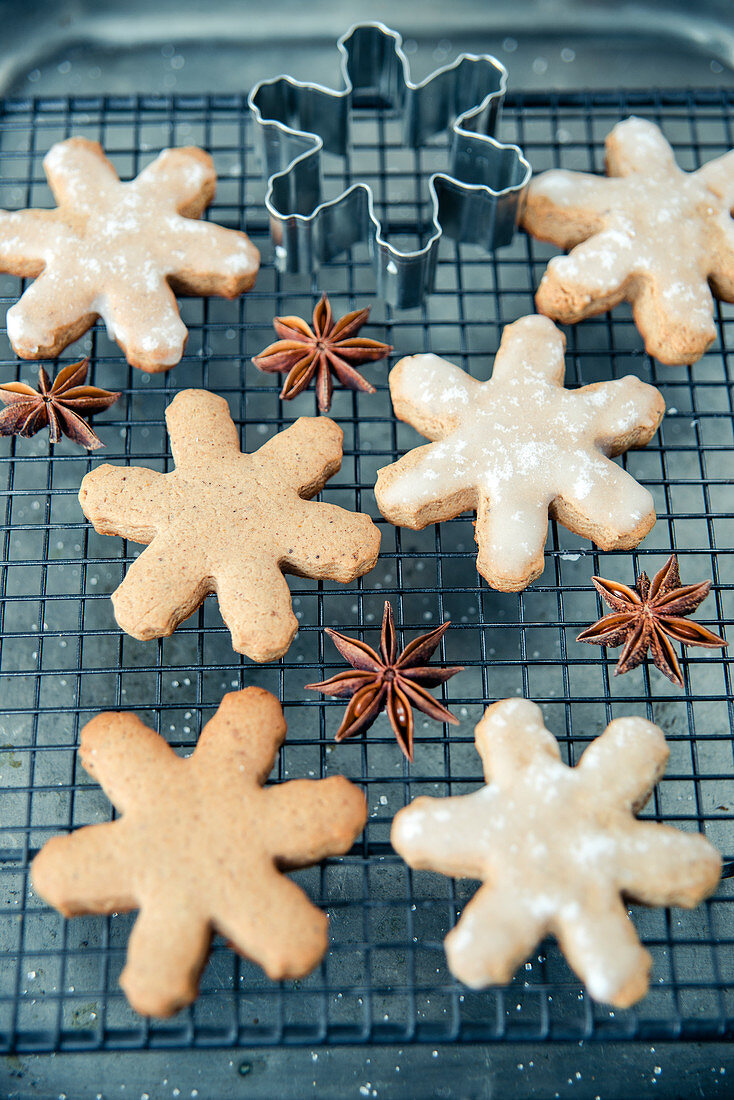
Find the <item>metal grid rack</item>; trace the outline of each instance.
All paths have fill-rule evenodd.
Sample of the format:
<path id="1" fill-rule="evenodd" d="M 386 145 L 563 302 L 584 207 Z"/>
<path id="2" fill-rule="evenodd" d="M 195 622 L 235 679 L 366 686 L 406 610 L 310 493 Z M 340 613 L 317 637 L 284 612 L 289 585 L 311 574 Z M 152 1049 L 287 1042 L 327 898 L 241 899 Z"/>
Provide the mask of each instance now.
<path id="1" fill-rule="evenodd" d="M 680 692 L 647 666 L 615 680 L 613 655 L 575 643 L 575 635 L 601 612 L 589 578 L 596 572 L 631 582 L 635 569 L 655 570 L 676 547 L 685 581 L 713 577 L 714 588 L 699 617 L 718 629 L 734 619 L 734 526 L 730 478 L 734 447 L 734 307 L 717 305 L 718 341 L 694 367 L 665 368 L 646 357 L 626 308 L 568 330 L 567 382 L 573 386 L 632 372 L 662 388 L 669 410 L 652 445 L 622 461 L 655 495 L 659 522 L 637 552 L 600 554 L 590 545 L 551 524 L 544 576 L 522 594 L 498 594 L 479 581 L 470 515 L 420 533 L 394 529 L 377 516 L 372 490 L 377 469 L 418 441 L 414 432 L 392 418 L 384 363 L 369 370 L 377 395 L 336 392 L 331 414 L 345 429 L 344 465 L 323 498 L 368 511 L 382 524 L 382 553 L 375 571 L 351 586 L 290 579 L 301 630 L 283 661 L 258 667 L 233 652 L 213 599 L 166 641 L 139 643 L 117 630 L 108 598 L 137 549 L 89 530 L 75 500 L 81 477 L 97 460 L 65 441 L 53 448 L 45 438 L 4 441 L 0 469 L 2 568 L 0 587 L 0 1050 L 84 1050 L 245 1044 L 523 1039 L 712 1037 L 731 1034 L 734 1017 L 734 905 L 730 879 L 695 912 L 635 909 L 635 922 L 655 960 L 651 993 L 635 1010 L 617 1011 L 592 1003 L 551 941 L 534 954 L 510 986 L 475 994 L 459 986 L 447 970 L 441 942 L 475 885 L 407 870 L 388 844 L 393 813 L 419 793 L 449 794 L 473 789 L 482 777 L 472 731 L 487 702 L 518 693 L 537 700 L 572 762 L 614 715 L 642 713 L 664 726 L 672 749 L 668 771 L 645 813 L 688 829 L 700 828 L 729 857 L 733 856 L 732 678 L 727 655 L 693 650 L 684 660 L 685 690 Z M 276 779 L 341 772 L 366 787 L 369 824 L 351 854 L 296 876 L 331 915 L 331 950 L 313 976 L 276 985 L 217 941 L 195 1006 L 169 1021 L 144 1021 L 130 1010 L 117 985 L 132 915 L 65 921 L 33 895 L 26 876 L 31 858 L 49 836 L 110 815 L 106 798 L 74 761 L 80 725 L 100 709 L 133 709 L 186 752 L 227 689 L 254 682 L 281 697 L 290 727 Z M 168 145 L 199 144 L 212 151 L 221 182 L 210 218 L 247 229 L 264 253 L 257 287 L 237 302 L 189 299 L 181 306 L 191 334 L 184 361 L 166 375 L 148 376 L 129 368 L 99 325 L 83 342 L 96 384 L 124 391 L 120 402 L 96 421 L 109 461 L 168 467 L 163 410 L 177 389 L 201 384 L 227 396 L 249 450 L 300 414 L 316 414 L 313 393 L 281 404 L 277 379 L 257 373 L 248 359 L 272 339 L 273 314 L 310 311 L 321 289 L 329 291 L 336 312 L 371 300 L 372 272 L 360 247 L 313 279 L 282 278 L 274 271 L 245 97 L 7 100 L 0 115 L 0 207 L 50 205 L 40 160 L 52 142 L 75 133 L 100 139 L 124 179 Z M 462 723 L 454 730 L 418 720 L 414 766 L 403 761 L 383 716 L 364 738 L 334 746 L 341 704 L 304 692 L 303 684 L 331 674 L 341 662 L 321 630 L 325 624 L 375 640 L 384 598 L 393 600 L 398 625 L 409 637 L 451 617 L 441 659 L 467 666 L 442 692 Z M 394 344 L 396 356 L 431 349 L 485 378 L 503 325 L 532 310 L 532 293 L 550 251 L 522 235 L 494 257 L 443 241 L 436 292 L 422 308 L 396 315 L 375 301 L 370 334 Z M 732 147 L 732 92 L 641 94 L 515 95 L 506 103 L 501 136 L 520 143 L 537 171 L 553 165 L 601 171 L 604 134 L 631 111 L 659 121 L 687 169 Z M 387 111 L 363 110 L 355 120 L 350 157 L 325 163 L 329 194 L 356 178 L 370 180 L 395 242 L 415 243 L 427 211 L 427 175 L 446 162 L 441 143 L 416 153 L 401 147 L 399 122 Z M 1 375 L 32 380 L 34 365 L 17 362 L 3 333 Z M 3 313 L 18 294 L 17 279 L 1 279 Z"/>

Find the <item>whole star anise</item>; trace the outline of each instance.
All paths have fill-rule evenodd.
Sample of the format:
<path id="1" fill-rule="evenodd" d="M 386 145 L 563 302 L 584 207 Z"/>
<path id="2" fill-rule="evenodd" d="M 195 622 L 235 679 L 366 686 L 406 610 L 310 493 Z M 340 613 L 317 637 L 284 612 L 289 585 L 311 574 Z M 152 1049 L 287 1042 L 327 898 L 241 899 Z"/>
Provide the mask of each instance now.
<path id="1" fill-rule="evenodd" d="M 48 425 L 51 443 L 59 442 L 62 433 L 74 442 L 90 450 L 102 447 L 102 442 L 84 418 L 109 407 L 118 400 L 120 394 L 85 384 L 88 368 L 88 358 L 62 368 L 52 384 L 44 367 L 39 368 L 39 389 L 20 382 L 0 383 L 0 399 L 7 407 L 0 412 L 0 436 L 15 435 L 30 437 Z"/>
<path id="2" fill-rule="evenodd" d="M 682 673 L 670 639 L 689 645 L 720 647 L 728 645 L 725 640 L 698 623 L 684 618 L 697 608 L 710 592 L 711 580 L 685 586 L 681 586 L 677 558 L 674 553 L 651 581 L 644 571 L 637 576 L 634 590 L 623 584 L 594 576 L 592 580 L 603 600 L 613 609 L 613 613 L 605 616 L 578 635 L 577 641 L 606 646 L 624 645 L 614 675 L 622 674 L 642 664 L 649 648 L 655 666 L 676 685 L 683 687 Z"/>
<path id="3" fill-rule="evenodd" d="M 443 667 L 427 667 L 427 663 L 451 623 L 446 622 L 429 633 L 413 640 L 398 654 L 392 607 L 386 600 L 381 633 L 380 654 L 360 640 L 347 637 L 329 628 L 325 631 L 331 638 L 339 651 L 354 668 L 320 683 L 308 684 L 307 688 L 338 697 L 351 697 L 335 739 L 341 741 L 368 729 L 384 708 L 401 749 L 409 761 L 413 760 L 413 706 L 435 720 L 458 724 L 458 720 L 422 686 L 435 687 L 463 670 L 463 666 Z"/>
<path id="4" fill-rule="evenodd" d="M 290 399 L 301 393 L 315 376 L 319 409 L 326 413 L 330 408 L 333 386 L 332 373 L 345 387 L 374 394 L 375 388 L 351 365 L 380 360 L 393 350 L 391 346 L 377 341 L 355 336 L 369 318 L 369 307 L 349 313 L 335 323 L 327 295 L 324 293 L 313 312 L 313 328 L 304 320 L 296 316 L 276 317 L 272 323 L 281 339 L 266 348 L 251 361 L 263 372 L 288 372 L 280 395 L 281 399 Z"/>

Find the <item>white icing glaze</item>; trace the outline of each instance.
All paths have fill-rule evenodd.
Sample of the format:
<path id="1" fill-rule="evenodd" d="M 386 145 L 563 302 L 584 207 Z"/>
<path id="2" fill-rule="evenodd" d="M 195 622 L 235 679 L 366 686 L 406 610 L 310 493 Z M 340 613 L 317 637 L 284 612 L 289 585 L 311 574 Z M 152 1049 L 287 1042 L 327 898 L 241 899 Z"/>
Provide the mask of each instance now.
<path id="1" fill-rule="evenodd" d="M 462 980 L 475 987 L 506 979 L 548 931 L 558 934 L 569 960 L 596 998 L 627 1004 L 644 994 L 649 960 L 628 920 L 620 896 L 625 890 L 647 904 L 664 904 L 679 895 L 694 904 L 714 887 L 720 863 L 718 855 L 703 837 L 647 822 L 635 822 L 630 802 L 644 803 L 668 756 L 662 731 L 640 717 L 617 720 L 587 748 L 580 766 L 571 769 L 559 759 L 555 741 L 543 725 L 541 710 L 527 700 L 505 700 L 489 708 L 476 730 L 477 747 L 492 781 L 472 794 L 442 799 L 421 798 L 395 815 L 391 843 L 410 865 L 456 876 L 472 875 L 485 881 L 446 940 L 449 966 Z"/>

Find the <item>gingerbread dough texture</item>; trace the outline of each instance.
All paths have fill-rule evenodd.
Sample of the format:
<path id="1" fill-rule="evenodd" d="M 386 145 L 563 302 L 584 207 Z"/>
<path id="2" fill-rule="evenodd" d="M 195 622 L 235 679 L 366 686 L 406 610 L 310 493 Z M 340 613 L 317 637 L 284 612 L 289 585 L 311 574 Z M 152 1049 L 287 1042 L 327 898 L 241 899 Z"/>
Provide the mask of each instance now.
<path id="1" fill-rule="evenodd" d="M 568 256 L 552 258 L 538 288 L 535 302 L 540 313 L 569 324 L 608 310 L 625 300 L 632 302 L 635 321 L 649 354 L 667 364 L 689 364 L 699 359 L 716 337 L 712 294 L 728 302 L 734 301 L 734 150 L 689 173 L 678 168 L 672 149 L 656 124 L 633 116 L 615 126 L 605 140 L 607 178 L 573 171 L 551 170 L 531 180 L 522 225 L 532 235 L 570 251 Z"/>
<path id="2" fill-rule="evenodd" d="M 363 793 L 344 777 L 290 781 L 263 788 L 285 736 L 286 726 L 278 700 L 257 686 L 226 695 L 213 718 L 205 726 L 193 755 L 182 759 L 133 713 L 101 713 L 82 730 L 80 756 L 85 770 L 100 783 L 121 816 L 112 822 L 92 825 L 50 840 L 33 861 L 31 874 L 35 891 L 66 916 L 139 910 L 120 983 L 132 1007 L 144 1015 L 169 1016 L 194 1000 L 213 934 L 218 932 L 242 955 L 259 963 L 273 980 L 302 977 L 318 964 L 328 946 L 328 918 L 282 870 L 304 867 L 349 850 L 366 823 L 366 802 Z"/>
<path id="3" fill-rule="evenodd" d="M 343 431 L 329 418 L 301 418 L 250 454 L 240 452 L 238 432 L 224 399 L 208 391 L 186 390 L 178 393 L 165 412 L 175 469 L 166 475 L 143 467 L 100 466 L 84 477 L 79 495 L 82 510 L 98 532 L 151 545 L 135 560 L 112 599 L 117 622 L 124 631 L 140 640 L 170 635 L 210 594 L 215 592 L 235 649 L 259 662 L 274 660 L 286 652 L 298 628 L 283 572 L 347 583 L 369 571 L 377 560 L 381 535 L 368 516 L 310 500 L 341 467 Z"/>
<path id="4" fill-rule="evenodd" d="M 472 988 L 507 982 L 546 934 L 554 933 L 569 963 L 595 999 L 625 1008 L 646 995 L 652 958 L 641 944 L 621 898 L 630 898 L 647 905 L 694 907 L 714 890 L 721 872 L 721 856 L 702 835 L 635 818 L 665 769 L 668 751 L 662 730 L 640 717 L 617 718 L 588 747 L 575 768 L 562 763 L 556 738 L 545 728 L 540 708 L 528 700 L 509 699 L 491 705 L 476 728 L 476 747 L 482 758 L 487 785 L 468 795 L 445 798 L 420 797 L 395 815 L 391 843 L 410 866 L 483 881 L 445 942 L 449 968 L 457 978 Z"/>
<path id="5" fill-rule="evenodd" d="M 188 332 L 180 317 L 174 293 L 235 297 L 253 285 L 259 266 L 259 252 L 244 233 L 198 220 L 215 195 L 216 177 L 211 156 L 196 147 L 165 150 L 131 182 L 121 182 L 98 142 L 73 137 L 51 147 L 44 159 L 44 169 L 58 207 L 0 213 L 0 271 L 35 279 L 7 315 L 8 336 L 16 354 L 30 359 L 54 357 L 102 317 L 110 335 L 122 348 L 129 363 L 148 372 L 165 371 L 181 359 Z"/>
<path id="6" fill-rule="evenodd" d="M 397 462 L 379 471 L 375 492 L 380 511 L 391 523 L 416 529 L 453 518 L 468 509 L 476 509 L 477 569 L 493 588 L 505 591 L 521 590 L 543 572 L 548 513 L 573 532 L 591 539 L 604 550 L 636 546 L 656 522 L 652 495 L 609 458 L 650 442 L 666 408 L 659 391 L 631 376 L 570 391 L 563 388 L 565 338 L 549 319 L 534 314 L 505 327 L 491 378 L 483 384 L 449 362 L 429 353 L 401 359 L 389 374 L 390 391 L 396 415 L 434 442 L 410 451 Z"/>

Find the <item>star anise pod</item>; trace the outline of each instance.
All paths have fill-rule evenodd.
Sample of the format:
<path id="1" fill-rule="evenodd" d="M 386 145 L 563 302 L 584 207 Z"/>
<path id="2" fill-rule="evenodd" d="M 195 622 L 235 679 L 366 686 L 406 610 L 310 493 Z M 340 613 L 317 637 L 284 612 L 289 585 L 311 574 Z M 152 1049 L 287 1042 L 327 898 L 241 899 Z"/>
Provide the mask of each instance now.
<path id="1" fill-rule="evenodd" d="M 674 553 L 651 581 L 644 571 L 637 576 L 634 588 L 595 576 L 592 580 L 601 597 L 613 610 L 580 634 L 576 640 L 606 646 L 624 645 L 614 675 L 625 673 L 641 664 L 649 650 L 656 667 L 676 685 L 683 687 L 682 674 L 671 639 L 687 645 L 714 647 L 727 646 L 727 641 L 700 624 L 684 618 L 700 605 L 709 593 L 711 581 L 681 586 L 677 558 Z"/>
<path id="2" fill-rule="evenodd" d="M 89 362 L 87 358 L 62 368 L 52 384 L 45 369 L 40 367 L 38 390 L 22 382 L 0 383 L 0 399 L 7 407 L 0 412 L 0 436 L 15 435 L 29 438 L 48 425 L 51 443 L 59 442 L 62 434 L 89 450 L 103 447 L 102 442 L 84 418 L 107 408 L 117 401 L 121 394 L 85 384 Z"/>
<path id="3" fill-rule="evenodd" d="M 319 409 L 326 413 L 330 408 L 333 386 L 332 373 L 345 387 L 374 394 L 375 389 L 352 365 L 381 360 L 393 350 L 391 346 L 369 339 L 357 337 L 356 334 L 369 319 L 369 307 L 349 313 L 335 323 L 327 295 L 324 293 L 313 312 L 313 328 L 304 320 L 296 316 L 276 317 L 272 323 L 281 339 L 266 348 L 251 361 L 264 372 L 288 372 L 280 395 L 281 399 L 290 399 L 301 393 L 315 376 Z"/>
<path id="4" fill-rule="evenodd" d="M 462 670 L 464 666 L 444 667 L 428 667 L 427 663 L 451 623 L 446 622 L 432 631 L 413 640 L 398 654 L 392 607 L 386 600 L 384 610 L 379 654 L 367 644 L 327 628 L 325 632 L 330 636 L 339 651 L 354 668 L 322 682 L 305 687 L 338 697 L 352 697 L 335 737 L 338 742 L 368 729 L 384 708 L 401 749 L 409 761 L 413 760 L 413 706 L 435 720 L 458 724 L 458 720 L 424 688 L 438 686 Z"/>

